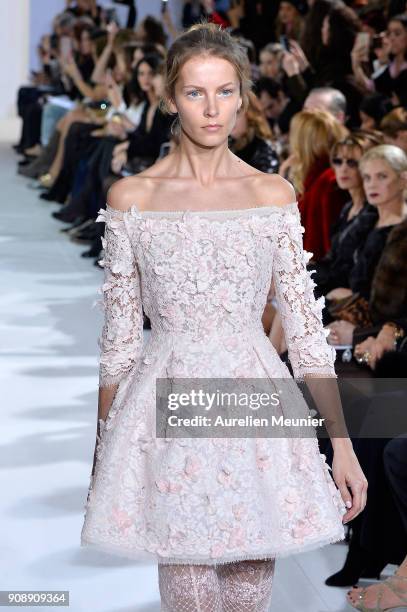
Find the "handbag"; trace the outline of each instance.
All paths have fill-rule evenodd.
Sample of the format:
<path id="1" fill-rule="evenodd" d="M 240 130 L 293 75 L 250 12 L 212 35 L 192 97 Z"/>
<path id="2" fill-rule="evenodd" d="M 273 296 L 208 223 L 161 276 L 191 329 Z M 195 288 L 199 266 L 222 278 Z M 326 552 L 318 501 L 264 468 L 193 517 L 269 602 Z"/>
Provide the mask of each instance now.
<path id="1" fill-rule="evenodd" d="M 337 301 L 328 307 L 329 314 L 335 319 L 345 320 L 353 324 L 358 327 L 365 327 L 372 326 L 373 322 L 370 315 L 368 301 L 358 293 L 353 293 L 352 295 L 343 299 Z"/>

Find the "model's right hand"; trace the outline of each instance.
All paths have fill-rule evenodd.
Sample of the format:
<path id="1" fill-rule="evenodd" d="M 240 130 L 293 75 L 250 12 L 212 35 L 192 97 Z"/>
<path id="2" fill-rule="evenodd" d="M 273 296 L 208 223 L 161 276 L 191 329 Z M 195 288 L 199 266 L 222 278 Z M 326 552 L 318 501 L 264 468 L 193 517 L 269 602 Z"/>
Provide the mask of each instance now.
<path id="1" fill-rule="evenodd" d="M 355 518 L 365 507 L 367 499 L 367 494 L 368 482 L 362 470 L 351 443 L 349 439 L 342 440 L 337 438 L 333 443 L 334 453 L 332 468 L 333 477 L 345 504 L 350 509 L 341 517 L 344 524 Z"/>

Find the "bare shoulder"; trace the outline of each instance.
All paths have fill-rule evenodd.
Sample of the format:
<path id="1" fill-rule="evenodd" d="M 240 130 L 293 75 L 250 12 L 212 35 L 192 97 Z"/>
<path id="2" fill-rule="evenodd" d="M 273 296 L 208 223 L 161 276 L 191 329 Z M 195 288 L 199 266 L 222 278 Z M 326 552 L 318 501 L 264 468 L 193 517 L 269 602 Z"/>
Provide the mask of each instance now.
<path id="1" fill-rule="evenodd" d="M 151 190 L 151 179 L 146 176 L 142 176 L 143 173 L 140 174 L 123 178 L 115 182 L 110 188 L 107 194 L 107 202 L 111 207 L 123 212 L 128 211 L 134 204 L 140 209 L 144 208 L 142 203 L 148 201 Z"/>
<path id="2" fill-rule="evenodd" d="M 255 186 L 257 201 L 263 206 L 268 206 L 272 205 L 284 207 L 289 204 L 297 202 L 297 198 L 295 190 L 292 184 L 281 176 L 277 174 L 272 174 L 262 173 L 256 176 L 255 182 Z"/>

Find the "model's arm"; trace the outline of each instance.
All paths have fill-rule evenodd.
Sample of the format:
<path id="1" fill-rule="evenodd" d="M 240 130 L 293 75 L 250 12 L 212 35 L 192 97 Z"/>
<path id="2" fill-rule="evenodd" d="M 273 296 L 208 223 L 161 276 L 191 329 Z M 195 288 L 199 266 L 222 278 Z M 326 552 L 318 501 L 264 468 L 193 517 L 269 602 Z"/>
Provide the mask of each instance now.
<path id="1" fill-rule="evenodd" d="M 326 427 L 334 449 L 333 475 L 344 501 L 351 509 L 343 517 L 344 521 L 351 520 L 363 509 L 366 501 L 367 482 L 361 469 L 349 438 L 344 418 L 334 365 L 336 354 L 334 348 L 328 344 L 322 322 L 322 311 L 324 298 L 316 300 L 313 291 L 315 284 L 306 266 L 309 257 L 302 245 L 302 229 L 298 207 L 293 210 L 282 207 L 282 214 L 277 220 L 274 237 L 275 243 L 273 267 L 273 276 L 277 302 L 287 344 L 289 357 L 295 378 L 306 382 L 321 416 L 325 419 Z M 287 201 L 295 201 L 288 196 Z"/>
<path id="2" fill-rule="evenodd" d="M 92 474 L 96 463 L 96 447 L 117 391 L 120 382 L 140 359 L 143 341 L 143 319 L 140 278 L 124 219 L 123 212 L 112 205 L 121 202 L 120 185 L 108 195 L 109 210 L 100 209 L 97 221 L 105 221 L 105 232 L 102 242 L 104 250 L 104 280 L 101 290 L 103 297 L 101 301 L 104 312 L 104 324 L 98 342 L 100 349 L 99 386 L 97 436 Z"/>

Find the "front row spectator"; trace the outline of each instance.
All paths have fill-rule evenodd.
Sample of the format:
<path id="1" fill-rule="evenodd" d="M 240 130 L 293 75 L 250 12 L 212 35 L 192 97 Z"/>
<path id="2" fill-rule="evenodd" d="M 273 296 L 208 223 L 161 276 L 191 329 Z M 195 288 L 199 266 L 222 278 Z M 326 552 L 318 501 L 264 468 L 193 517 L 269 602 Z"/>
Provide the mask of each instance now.
<path id="1" fill-rule="evenodd" d="M 331 167 L 329 154 L 333 145 L 344 138 L 347 133 L 347 129 L 328 112 L 318 110 L 310 111 L 304 110 L 294 116 L 290 126 L 290 150 L 293 156 L 290 177 L 299 195 L 298 201 L 302 224 L 305 228 L 304 239 L 304 249 L 313 253 L 313 261 L 318 261 L 329 251 L 331 244 L 331 228 L 338 221 L 339 215 L 347 199 L 346 193 L 338 187 L 334 171 Z"/>

